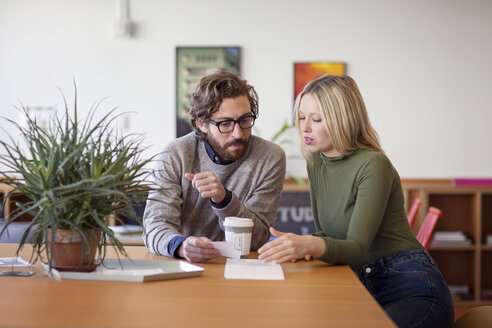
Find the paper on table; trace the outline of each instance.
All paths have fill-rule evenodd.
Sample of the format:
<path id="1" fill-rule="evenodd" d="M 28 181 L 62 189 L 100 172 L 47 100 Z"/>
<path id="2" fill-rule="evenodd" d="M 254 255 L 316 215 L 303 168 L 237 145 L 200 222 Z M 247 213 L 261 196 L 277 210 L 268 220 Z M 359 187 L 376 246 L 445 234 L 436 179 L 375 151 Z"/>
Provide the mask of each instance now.
<path id="1" fill-rule="evenodd" d="M 222 241 L 220 242 L 212 242 L 213 245 L 215 249 L 219 250 L 220 254 L 223 256 L 236 259 L 239 259 L 241 255 L 241 250 L 235 249 L 233 244 L 229 242 Z"/>
<path id="2" fill-rule="evenodd" d="M 227 259 L 225 268 L 224 275 L 226 279 L 239 279 L 262 280 L 285 280 L 282 268 L 280 265 L 273 262 L 265 263 L 261 260 L 253 259 Z"/>

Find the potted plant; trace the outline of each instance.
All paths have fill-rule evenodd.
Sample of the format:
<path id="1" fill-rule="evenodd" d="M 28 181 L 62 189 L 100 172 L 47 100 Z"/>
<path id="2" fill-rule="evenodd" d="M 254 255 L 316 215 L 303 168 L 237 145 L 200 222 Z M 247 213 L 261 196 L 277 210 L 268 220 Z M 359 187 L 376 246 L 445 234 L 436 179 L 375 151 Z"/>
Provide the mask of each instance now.
<path id="1" fill-rule="evenodd" d="M 146 179 L 148 175 L 144 168 L 152 159 L 142 159 L 142 136 L 136 135 L 122 136 L 115 126 L 116 120 L 115 109 L 111 110 L 100 119 L 95 119 L 101 101 L 97 102 L 90 110 L 86 118 L 79 123 L 77 107 L 77 90 L 75 86 L 75 97 L 72 117 L 64 96 L 65 111 L 61 118 L 56 115 L 51 116 L 47 126 L 41 126 L 36 118 L 29 116 L 25 106 L 20 109 L 26 120 L 25 127 L 7 118 L 20 135 L 10 136 L 10 142 L 0 141 L 0 145 L 4 148 L 0 152 L 1 175 L 4 182 L 14 187 L 6 198 L 15 195 L 24 195 L 29 201 L 16 203 L 17 208 L 9 214 L 0 235 L 4 234 L 10 224 L 27 213 L 33 217 L 23 234 L 18 246 L 17 255 L 27 241 L 28 235 L 32 235 L 32 255 L 29 262 L 33 263 L 40 259 L 51 269 L 83 271 L 91 271 L 105 258 L 107 244 L 111 244 L 120 254 L 127 256 L 123 246 L 108 225 L 108 217 L 112 216 L 122 223 L 122 217 L 129 217 L 141 223 L 132 206 L 135 201 L 146 199 L 150 186 Z M 75 259 L 70 260 L 71 248 L 75 248 Z"/>
<path id="2" fill-rule="evenodd" d="M 293 124 L 289 124 L 286 119 L 280 129 L 275 132 L 270 141 L 275 143 L 285 149 L 285 145 L 292 144 L 296 137 L 291 137 L 289 140 L 289 137 L 285 138 L 285 135 L 289 133 L 291 130 L 295 130 L 295 126 Z M 301 178 L 297 177 L 291 174 L 287 169 L 285 182 L 292 182 L 298 185 L 306 185 L 307 183 L 306 179 Z M 297 155 L 287 155 L 287 161 L 291 160 L 303 160 L 302 156 L 295 154 Z M 255 127 L 256 134 L 261 135 L 257 127 Z"/>

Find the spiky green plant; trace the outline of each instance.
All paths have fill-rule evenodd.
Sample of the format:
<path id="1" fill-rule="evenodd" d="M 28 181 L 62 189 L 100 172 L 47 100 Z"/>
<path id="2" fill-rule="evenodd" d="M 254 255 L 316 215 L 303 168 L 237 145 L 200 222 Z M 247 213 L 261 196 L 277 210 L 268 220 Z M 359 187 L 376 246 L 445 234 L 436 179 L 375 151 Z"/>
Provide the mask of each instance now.
<path id="1" fill-rule="evenodd" d="M 17 207 L 7 218 L 0 235 L 6 232 L 8 225 L 25 214 L 29 214 L 33 217 L 22 236 L 17 250 L 18 254 L 32 232 L 33 253 L 30 262 L 35 262 L 41 257 L 49 266 L 51 271 L 52 263 L 53 243 L 49 243 L 45 237 L 48 230 L 54 235 L 58 229 L 70 229 L 81 234 L 84 248 L 90 248 L 89 243 L 94 234 L 94 230 L 103 232 L 98 245 L 99 262 L 105 257 L 105 245 L 110 241 L 120 254 L 127 256 L 123 246 L 107 224 L 107 218 L 111 215 L 121 221 L 120 217 L 131 217 L 141 224 L 132 206 L 135 201 L 146 199 L 150 186 L 145 179 L 149 176 L 143 168 L 151 159 L 142 159 L 142 136 L 136 135 L 122 136 L 115 127 L 115 108 L 111 110 L 100 119 L 95 121 L 95 115 L 102 101 L 92 106 L 86 119 L 79 123 L 77 109 L 77 90 L 75 86 L 75 97 L 72 118 L 64 96 L 65 112 L 62 117 L 52 116 L 47 127 L 43 129 L 35 118 L 29 116 L 25 107 L 21 108 L 26 120 L 26 127 L 22 127 L 13 121 L 7 119 L 20 134 L 14 138 L 10 134 L 10 143 L 0 140 L 4 151 L 0 156 L 0 163 L 8 169 L 0 172 L 4 182 L 14 187 L 7 197 L 15 195 L 25 195 L 30 201 L 16 203 Z M 46 259 L 41 256 L 46 253 Z"/>
<path id="2" fill-rule="evenodd" d="M 271 141 L 277 144 L 282 147 L 284 145 L 293 143 L 292 142 L 292 140 L 286 139 L 282 139 L 286 132 L 296 127 L 292 124 L 289 124 L 286 119 L 283 124 L 277 132 L 275 132 L 273 136 L 270 140 Z M 291 178 L 293 182 L 299 185 L 305 185 L 307 184 L 305 180 L 301 178 L 293 176 L 293 175 L 288 172 L 287 173 L 287 177 Z M 287 160 L 292 159 L 297 159 L 301 158 L 300 156 L 296 155 L 289 155 L 288 157 L 287 155 Z M 260 135 L 258 128 L 255 127 L 256 134 Z"/>

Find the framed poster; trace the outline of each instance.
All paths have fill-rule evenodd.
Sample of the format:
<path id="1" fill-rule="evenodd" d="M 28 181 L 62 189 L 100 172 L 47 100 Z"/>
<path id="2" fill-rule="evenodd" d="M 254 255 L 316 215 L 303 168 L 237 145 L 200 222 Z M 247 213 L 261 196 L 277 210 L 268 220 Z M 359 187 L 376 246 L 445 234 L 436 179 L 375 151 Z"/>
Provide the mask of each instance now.
<path id="1" fill-rule="evenodd" d="M 294 63 L 294 100 L 296 99 L 298 94 L 302 91 L 305 85 L 310 81 L 320 76 L 325 74 L 338 75 L 345 75 L 345 64 L 337 62 L 338 63 L 320 62 L 303 62 L 301 63 Z"/>
<path id="2" fill-rule="evenodd" d="M 230 46 L 232 47 L 176 47 L 176 133 L 178 138 L 192 131 L 191 125 L 189 121 L 189 104 L 193 93 L 201 78 L 209 74 L 218 70 L 223 70 L 235 73 L 240 74 L 240 47 Z"/>

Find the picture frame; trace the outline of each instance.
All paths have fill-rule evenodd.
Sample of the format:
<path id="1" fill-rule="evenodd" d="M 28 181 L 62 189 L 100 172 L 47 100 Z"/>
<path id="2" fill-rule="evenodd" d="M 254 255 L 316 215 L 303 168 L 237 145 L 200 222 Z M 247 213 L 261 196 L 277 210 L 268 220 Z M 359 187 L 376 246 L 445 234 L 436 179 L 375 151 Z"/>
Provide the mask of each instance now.
<path id="1" fill-rule="evenodd" d="M 241 49 L 237 46 L 181 46 L 176 48 L 176 137 L 184 136 L 193 130 L 189 120 L 189 105 L 192 95 L 201 79 L 205 76 L 216 71 L 223 70 L 232 72 L 241 75 L 240 67 L 241 63 Z"/>
<path id="2" fill-rule="evenodd" d="M 298 95 L 303 89 L 308 82 L 316 78 L 325 74 L 338 75 L 344 75 L 346 70 L 346 64 L 342 62 L 294 62 L 294 102 Z"/>

